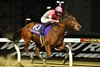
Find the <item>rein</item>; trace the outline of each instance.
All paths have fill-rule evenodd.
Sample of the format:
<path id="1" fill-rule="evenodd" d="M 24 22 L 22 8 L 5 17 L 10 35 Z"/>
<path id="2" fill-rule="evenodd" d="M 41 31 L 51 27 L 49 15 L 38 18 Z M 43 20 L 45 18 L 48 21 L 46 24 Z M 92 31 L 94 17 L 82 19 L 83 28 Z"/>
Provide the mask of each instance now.
<path id="1" fill-rule="evenodd" d="M 59 23 L 59 25 L 63 27 L 64 25 L 65 24 Z"/>
<path id="2" fill-rule="evenodd" d="M 62 14 L 59 20 L 60 22 L 58 24 L 63 27 L 64 25 L 62 22 L 64 18 L 63 19 L 63 14 Z"/>

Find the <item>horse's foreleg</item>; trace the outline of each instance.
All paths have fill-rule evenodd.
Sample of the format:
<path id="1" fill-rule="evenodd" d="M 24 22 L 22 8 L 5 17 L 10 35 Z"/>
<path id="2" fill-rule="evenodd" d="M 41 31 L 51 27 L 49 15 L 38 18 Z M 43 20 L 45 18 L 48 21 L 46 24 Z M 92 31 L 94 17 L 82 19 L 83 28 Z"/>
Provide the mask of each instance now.
<path id="1" fill-rule="evenodd" d="M 71 48 L 69 45 L 65 45 L 66 47 L 66 53 L 64 61 L 64 65 L 66 63 L 66 59 L 67 59 L 69 53 L 69 66 L 72 67 L 73 60 Z M 68 42 L 68 44 L 69 44 L 69 43 Z"/>
<path id="2" fill-rule="evenodd" d="M 66 50 L 66 52 L 63 62 L 63 64 L 65 64 L 67 60 L 68 56 L 68 52 L 69 52 L 68 48 L 64 49 Z"/>
<path id="3" fill-rule="evenodd" d="M 65 50 L 66 49 L 64 44 L 62 44 L 62 45 L 56 48 L 56 50 L 61 51 L 61 50 Z"/>
<path id="4" fill-rule="evenodd" d="M 68 52 L 69 52 L 68 48 L 67 48 L 65 43 L 62 43 L 62 45 L 58 47 L 59 52 L 61 50 L 65 50 L 66 52 L 65 57 L 63 61 L 63 64 L 65 64 L 67 60 L 68 56 Z"/>

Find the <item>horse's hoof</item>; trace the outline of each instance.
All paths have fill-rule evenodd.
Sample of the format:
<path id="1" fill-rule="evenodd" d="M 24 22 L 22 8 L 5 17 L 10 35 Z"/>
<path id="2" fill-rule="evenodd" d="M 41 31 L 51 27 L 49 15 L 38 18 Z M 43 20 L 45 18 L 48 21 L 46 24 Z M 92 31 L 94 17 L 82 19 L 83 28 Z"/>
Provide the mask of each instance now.
<path id="1" fill-rule="evenodd" d="M 43 59 L 43 63 L 46 64 L 46 59 Z"/>
<path id="2" fill-rule="evenodd" d="M 34 63 L 34 61 L 32 60 L 30 60 L 30 63 Z"/>
<path id="3" fill-rule="evenodd" d="M 23 65 L 19 62 L 18 62 L 13 65 L 16 67 L 24 67 L 24 65 Z"/>
<path id="4" fill-rule="evenodd" d="M 64 65 L 66 62 L 65 60 L 62 61 Z"/>

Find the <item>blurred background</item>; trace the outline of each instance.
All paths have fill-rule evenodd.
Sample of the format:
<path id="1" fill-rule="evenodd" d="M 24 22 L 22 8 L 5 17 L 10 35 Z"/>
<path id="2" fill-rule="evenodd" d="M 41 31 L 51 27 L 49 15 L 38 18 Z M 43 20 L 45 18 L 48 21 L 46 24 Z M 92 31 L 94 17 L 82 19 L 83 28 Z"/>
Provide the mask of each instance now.
<path id="1" fill-rule="evenodd" d="M 28 23 L 32 21 L 40 22 L 40 19 L 43 14 L 48 10 L 47 7 L 50 6 L 51 6 L 51 9 L 54 9 L 58 4 L 55 2 L 58 0 L 0 0 L 0 37 L 2 37 L 2 35 L 1 35 L 4 30 L 9 26 L 14 30 L 16 30 L 16 26 L 18 26 L 22 27 L 26 25 L 26 23 Z M 69 7 L 69 11 L 74 15 L 77 20 L 82 26 L 81 30 L 79 32 L 75 32 L 74 30 L 69 29 L 69 31 L 67 32 L 69 32 L 67 36 L 64 37 L 80 37 L 78 38 L 84 37 L 99 38 L 100 36 L 100 18 L 99 20 L 100 14 L 100 10 L 99 6 L 100 8 L 99 0 L 61 0 L 59 1 L 64 1 L 64 4 L 62 4 L 63 9 L 66 9 L 64 8 Z M 31 18 L 31 21 L 26 21 L 27 18 Z"/>
<path id="2" fill-rule="evenodd" d="M 78 41 L 77 40 L 77 38 L 86 38 L 86 42 L 77 42 L 74 43 L 72 42 L 70 45 L 72 49 L 74 60 L 78 58 L 80 59 L 78 60 L 85 60 L 86 57 L 86 60 L 97 61 L 97 60 L 100 61 L 100 29 L 100 4 L 99 0 L 59 0 L 60 1 L 64 1 L 63 5 L 62 3 L 62 8 L 65 9 L 67 7 L 69 7 L 69 11 L 77 20 L 82 26 L 81 30 L 77 32 L 72 29 L 68 29 L 67 32 L 68 30 L 67 36 L 65 33 L 65 38 L 76 38 L 74 41 Z M 48 10 L 50 10 L 46 8 L 48 7 L 52 7 L 49 9 L 55 9 L 55 8 L 58 4 L 56 2 L 57 0 L 0 0 L 0 38 L 4 38 L 3 37 L 2 35 L 5 30 L 9 29 L 10 26 L 13 31 L 16 31 L 16 28 L 20 28 L 24 27 L 27 23 L 29 23 L 33 21 L 38 22 L 40 23 L 40 19 L 43 14 Z M 16 55 L 16 53 L 15 49 L 13 45 L 13 43 L 7 42 L 3 42 L 5 43 L 0 42 L 0 56 L 6 56 L 11 53 L 11 55 Z M 22 56 L 24 56 L 24 43 L 18 43 L 19 47 L 21 51 Z M 53 56 L 58 57 L 63 57 L 64 55 L 64 53 L 58 52 L 53 54 L 55 55 Z M 34 44 L 30 43 L 33 44 L 29 47 L 29 51 L 33 52 L 33 51 L 35 48 L 35 44 L 33 43 Z M 93 38 L 92 40 L 88 39 L 88 38 Z M 94 39 L 96 38 L 98 38 L 98 40 Z M 85 41 L 85 39 L 83 39 L 84 41 Z M 27 56 L 26 54 L 25 56 Z M 100 67 L 99 65 L 98 67 Z M 89 59 L 90 58 L 92 59 Z"/>

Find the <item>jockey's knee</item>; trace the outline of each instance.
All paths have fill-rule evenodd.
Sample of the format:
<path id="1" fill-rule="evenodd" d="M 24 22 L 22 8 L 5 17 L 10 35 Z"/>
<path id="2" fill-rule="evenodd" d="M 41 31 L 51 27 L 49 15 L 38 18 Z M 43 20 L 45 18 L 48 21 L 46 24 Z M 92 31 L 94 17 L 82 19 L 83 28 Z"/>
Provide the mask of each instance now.
<path id="1" fill-rule="evenodd" d="M 41 18 L 41 22 L 45 24 L 46 23 L 50 22 L 51 21 L 47 18 L 43 17 Z"/>

